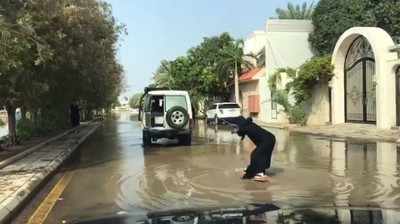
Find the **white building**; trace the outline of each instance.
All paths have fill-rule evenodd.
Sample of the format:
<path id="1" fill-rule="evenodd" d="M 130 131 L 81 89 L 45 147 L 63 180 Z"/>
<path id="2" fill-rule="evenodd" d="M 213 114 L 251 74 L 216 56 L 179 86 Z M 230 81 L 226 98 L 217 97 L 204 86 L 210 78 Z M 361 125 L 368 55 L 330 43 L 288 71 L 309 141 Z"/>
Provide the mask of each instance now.
<path id="1" fill-rule="evenodd" d="M 312 22 L 308 20 L 268 20 L 266 26 L 266 35 L 267 39 L 266 48 L 266 76 L 264 92 L 261 94 L 266 97 L 262 101 L 261 108 L 266 108 L 266 112 L 261 116 L 261 120 L 270 123 L 286 123 L 288 122 L 286 114 L 283 112 L 283 108 L 272 101 L 272 94 L 267 83 L 270 76 L 275 73 L 277 69 L 290 67 L 291 68 L 296 69 L 309 59 L 313 57 L 313 54 L 308 39 L 309 35 L 313 30 Z M 287 78 L 283 77 L 282 80 L 282 88 L 288 82 Z"/>
<path id="2" fill-rule="evenodd" d="M 265 113 L 265 108 L 260 108 L 260 99 L 263 99 L 262 95 L 261 88 L 265 88 L 261 85 L 265 83 L 259 80 L 265 79 L 265 68 L 257 68 L 257 60 L 253 57 L 249 56 L 245 59 L 251 61 L 255 68 L 242 74 L 239 79 L 240 99 L 240 103 L 242 107 L 242 114 L 245 116 L 249 116 L 253 117 L 257 119 Z M 265 50 L 266 42 L 266 35 L 265 31 L 254 31 L 244 42 L 243 50 L 245 55 L 256 55 Z"/>
<path id="3" fill-rule="evenodd" d="M 313 28 L 311 21 L 307 20 L 287 20 L 271 19 L 266 22 L 266 31 L 256 31 L 249 36 L 245 41 L 244 50 L 244 54 L 258 54 L 260 50 L 265 49 L 265 68 L 260 70 L 254 77 L 248 80 L 242 78 L 240 88 L 244 115 L 251 115 L 262 121 L 270 123 L 284 123 L 288 122 L 282 107 L 272 102 L 271 97 L 271 92 L 268 87 L 268 80 L 271 75 L 275 73 L 277 69 L 290 67 L 297 68 L 313 56 L 308 40 L 308 37 Z M 257 99 L 259 106 L 257 113 L 249 113 L 248 105 L 254 105 L 249 99 Z M 289 81 L 284 78 L 283 84 Z M 249 72 L 242 75 L 248 77 Z"/>

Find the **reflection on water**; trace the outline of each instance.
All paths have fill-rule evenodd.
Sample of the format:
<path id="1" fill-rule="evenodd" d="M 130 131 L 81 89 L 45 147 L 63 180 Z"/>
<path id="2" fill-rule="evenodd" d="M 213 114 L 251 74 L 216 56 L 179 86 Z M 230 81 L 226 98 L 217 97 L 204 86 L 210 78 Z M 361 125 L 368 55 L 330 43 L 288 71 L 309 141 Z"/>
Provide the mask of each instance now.
<path id="1" fill-rule="evenodd" d="M 169 209 L 239 206 L 255 203 L 272 203 L 282 208 L 327 207 L 375 207 L 400 209 L 400 199 L 398 155 L 399 151 L 395 144 L 376 142 L 355 142 L 290 133 L 280 129 L 270 129 L 277 136 L 277 144 L 273 156 L 272 168 L 267 173 L 272 176 L 272 183 L 262 183 L 240 179 L 241 172 L 249 162 L 249 156 L 254 146 L 247 138 L 242 143 L 237 136 L 231 134 L 229 129 L 222 127 L 217 131 L 201 123 L 197 124 L 192 146 L 166 145 L 156 145 L 144 149 L 141 144 L 141 129 L 136 117 L 128 113 L 118 115 L 115 121 L 107 121 L 104 126 L 86 145 L 80 159 L 82 169 L 75 173 L 76 178 L 70 185 L 70 191 L 74 198 L 71 203 L 81 209 L 89 208 L 94 203 L 115 203 L 118 208 L 130 211 L 141 209 L 148 211 L 171 210 Z M 333 215 L 341 220 L 350 220 L 358 214 L 347 210 L 337 210 Z M 392 210 L 385 210 L 380 215 L 386 220 L 394 220 L 400 215 Z M 77 202 L 82 197 L 92 198 L 93 203 L 85 201 L 83 205 Z M 96 189 L 96 195 L 91 191 L 86 191 L 81 189 Z"/>

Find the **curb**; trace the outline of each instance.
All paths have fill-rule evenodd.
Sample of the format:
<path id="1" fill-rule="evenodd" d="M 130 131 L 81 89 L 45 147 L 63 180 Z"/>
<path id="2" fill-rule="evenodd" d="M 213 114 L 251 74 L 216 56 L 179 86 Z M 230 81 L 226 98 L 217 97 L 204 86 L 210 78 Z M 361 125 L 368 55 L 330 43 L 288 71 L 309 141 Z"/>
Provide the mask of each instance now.
<path id="1" fill-rule="evenodd" d="M 75 145 L 65 150 L 65 152 L 58 155 L 56 159 L 54 159 L 42 173 L 38 173 L 31 177 L 29 181 L 25 182 L 19 189 L 11 194 L 9 198 L 2 202 L 2 207 L 0 207 L 0 224 L 8 223 L 13 216 L 19 211 L 32 196 L 34 192 L 36 192 L 46 179 L 50 178 L 65 161 L 74 153 L 76 149 L 80 147 L 82 143 L 96 131 L 100 127 L 100 123 L 93 125 L 92 129 L 78 140 Z M 77 129 L 75 128 L 62 133 L 62 134 L 69 133 Z M 60 138 L 61 134 L 59 135 L 51 139 Z M 46 144 L 42 144 L 44 147 Z M 48 141 L 47 144 L 51 142 Z M 37 149 L 39 147 L 34 147 Z"/>
<path id="2" fill-rule="evenodd" d="M 370 141 L 377 142 L 386 142 L 390 143 L 399 144 L 400 142 L 394 137 L 379 137 L 369 136 L 365 137 L 359 136 L 351 136 L 339 134 L 325 133 L 317 133 L 305 130 L 301 130 L 289 129 L 289 131 L 295 133 L 306 134 L 315 136 L 319 136 L 326 137 L 343 139 L 356 140 Z"/>
<path id="3" fill-rule="evenodd" d="M 392 143 L 400 145 L 400 138 L 396 137 L 383 137 L 365 136 L 367 137 L 361 136 L 351 136 L 343 134 L 327 133 L 309 130 L 303 130 L 299 129 L 299 127 L 295 125 L 289 125 L 271 124 L 267 123 L 257 122 L 257 124 L 264 128 L 273 128 L 278 129 L 285 130 L 292 133 L 296 133 L 305 134 L 309 135 L 326 137 L 343 139 L 354 140 L 358 140 L 380 142 L 385 142 Z"/>
<path id="4" fill-rule="evenodd" d="M 36 145 L 28 149 L 9 158 L 0 162 L 0 169 L 1 169 L 23 158 L 37 150 L 47 145 L 52 142 L 57 140 L 65 136 L 78 129 L 82 127 L 83 126 L 79 126 L 74 128 L 73 128 L 66 131 L 62 133 Z"/>

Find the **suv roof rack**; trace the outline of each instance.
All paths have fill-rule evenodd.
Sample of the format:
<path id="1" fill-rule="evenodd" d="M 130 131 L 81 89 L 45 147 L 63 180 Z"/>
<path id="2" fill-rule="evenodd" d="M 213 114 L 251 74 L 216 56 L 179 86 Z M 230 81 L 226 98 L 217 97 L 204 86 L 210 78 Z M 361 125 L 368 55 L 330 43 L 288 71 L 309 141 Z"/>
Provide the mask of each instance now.
<path id="1" fill-rule="evenodd" d="M 162 90 L 170 90 L 170 88 L 164 88 L 150 87 L 145 87 L 144 90 L 145 95 L 146 94 L 151 91 Z"/>

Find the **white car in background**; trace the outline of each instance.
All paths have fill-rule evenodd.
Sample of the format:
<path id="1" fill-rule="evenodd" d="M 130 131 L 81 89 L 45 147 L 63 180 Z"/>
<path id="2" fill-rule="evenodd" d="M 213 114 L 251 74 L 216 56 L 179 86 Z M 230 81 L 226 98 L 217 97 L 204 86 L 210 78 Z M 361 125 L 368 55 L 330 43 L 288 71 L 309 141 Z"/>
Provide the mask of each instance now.
<path id="1" fill-rule="evenodd" d="M 224 102 L 220 103 L 213 103 L 207 112 L 207 121 L 209 122 L 213 122 L 224 123 L 224 120 L 229 121 L 230 118 L 238 117 L 241 116 L 241 110 L 240 106 L 236 103 L 230 102 Z"/>

